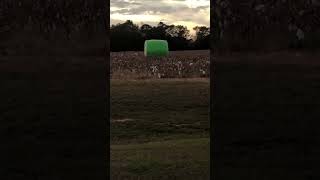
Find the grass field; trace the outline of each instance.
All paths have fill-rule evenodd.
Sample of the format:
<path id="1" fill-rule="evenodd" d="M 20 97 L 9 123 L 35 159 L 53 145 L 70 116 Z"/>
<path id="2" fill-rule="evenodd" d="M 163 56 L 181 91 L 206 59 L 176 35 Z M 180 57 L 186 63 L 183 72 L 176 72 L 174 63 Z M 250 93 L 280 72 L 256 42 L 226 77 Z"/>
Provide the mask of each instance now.
<path id="1" fill-rule="evenodd" d="M 218 179 L 289 179 L 293 180 L 308 179 L 319 179 L 318 163 L 320 159 L 319 125 L 320 93 L 320 67 L 319 54 L 289 53 L 285 52 L 260 55 L 237 55 L 225 57 L 215 57 L 215 79 L 213 129 L 216 137 L 210 141 L 214 146 L 214 176 Z M 99 177 L 100 168 L 106 166 L 96 163 L 105 153 L 105 149 L 97 149 L 97 143 L 101 143 L 99 147 L 104 146 L 106 132 L 104 130 L 106 105 L 105 98 L 105 57 L 0 57 L 1 82 L 0 95 L 2 103 L 0 104 L 2 141 L 4 153 L 2 159 L 6 164 L 3 171 L 8 173 L 7 179 L 21 178 L 26 179 L 53 179 L 72 179 L 77 176 L 81 179 L 94 179 L 93 174 Z M 111 167 L 112 179 L 209 179 L 209 83 L 208 79 L 149 79 L 144 80 L 111 80 L 111 108 L 112 112 L 111 131 Z"/>
<path id="2" fill-rule="evenodd" d="M 213 62 L 215 67 L 214 78 L 215 87 L 214 92 L 213 124 L 214 138 L 210 143 L 214 143 L 214 178 L 221 179 L 274 179 L 304 179 L 311 176 L 311 169 L 304 169 L 304 173 L 297 173 L 303 168 L 303 164 L 312 163 L 311 155 L 315 155 L 316 143 L 316 121 L 318 106 L 320 101 L 319 90 L 319 67 L 318 54 L 301 52 L 276 52 L 263 54 L 236 54 L 225 56 L 215 56 Z M 160 177 L 166 174 L 172 175 L 172 179 L 189 179 L 182 174 L 193 174 L 201 179 L 201 174 L 208 177 L 209 171 L 209 148 L 203 138 L 208 140 L 209 126 L 208 116 L 209 98 L 209 83 L 202 80 L 162 79 L 164 80 L 126 81 L 113 80 L 112 85 L 113 118 L 112 127 L 112 163 L 113 177 L 120 177 L 120 172 L 129 177 Z M 170 156 L 173 161 L 158 161 L 164 156 Z M 185 158 L 173 157 L 169 154 L 182 154 Z M 199 167 L 206 167 L 207 173 L 202 172 Z M 202 153 L 206 150 L 208 156 L 197 156 Z M 181 161 L 189 167 L 178 166 Z M 192 143 L 198 143 L 197 147 L 208 147 L 206 148 L 196 148 Z M 179 55 L 183 56 L 184 52 L 175 52 Z M 137 152 L 147 155 L 147 159 L 143 156 Z M 175 167 L 175 171 L 171 171 L 170 167 Z M 283 163 L 278 163 L 280 158 Z M 194 152 L 190 156 L 189 151 Z M 175 148 L 178 144 L 180 148 Z"/>
<path id="3" fill-rule="evenodd" d="M 112 179 L 138 178 L 155 179 L 184 179 L 192 177 L 192 179 L 209 179 L 209 79 L 161 79 L 156 80 L 111 80 L 111 105 L 112 118 L 111 125 L 111 169 Z"/>

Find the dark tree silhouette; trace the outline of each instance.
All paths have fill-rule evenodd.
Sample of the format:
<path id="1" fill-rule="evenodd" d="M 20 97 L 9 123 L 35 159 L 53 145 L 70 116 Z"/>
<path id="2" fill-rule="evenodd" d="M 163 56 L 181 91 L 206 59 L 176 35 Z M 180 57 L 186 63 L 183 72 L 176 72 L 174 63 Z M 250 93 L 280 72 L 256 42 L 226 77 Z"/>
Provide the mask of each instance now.
<path id="1" fill-rule="evenodd" d="M 196 32 L 196 38 L 194 44 L 194 48 L 197 49 L 209 49 L 210 47 L 210 28 L 203 26 L 197 26 L 193 28 Z"/>
<path id="2" fill-rule="evenodd" d="M 139 27 L 129 20 L 126 22 L 111 26 L 111 32 L 110 36 L 111 42 L 111 51 L 143 51 L 144 41 L 148 39 L 163 39 L 168 41 L 170 50 L 176 50 L 199 49 L 209 49 L 209 45 L 202 45 L 205 44 L 209 44 L 209 34 L 206 34 L 207 37 L 195 37 L 200 40 L 198 40 L 199 46 L 195 47 L 194 42 L 191 37 L 190 32 L 185 26 L 179 25 L 168 25 L 160 21 L 156 26 L 152 26 L 147 24 L 143 24 L 143 25 Z M 208 31 L 205 33 L 209 33 L 209 28 L 202 27 Z M 199 34 L 202 35 L 203 28 Z"/>
<path id="3" fill-rule="evenodd" d="M 128 50 L 135 51 L 142 50 L 143 44 L 143 37 L 141 32 L 139 31 L 139 27 L 132 22 L 132 21 L 129 20 L 125 22 L 126 23 L 111 26 L 110 35 L 111 50 L 114 51 L 119 51 Z"/>

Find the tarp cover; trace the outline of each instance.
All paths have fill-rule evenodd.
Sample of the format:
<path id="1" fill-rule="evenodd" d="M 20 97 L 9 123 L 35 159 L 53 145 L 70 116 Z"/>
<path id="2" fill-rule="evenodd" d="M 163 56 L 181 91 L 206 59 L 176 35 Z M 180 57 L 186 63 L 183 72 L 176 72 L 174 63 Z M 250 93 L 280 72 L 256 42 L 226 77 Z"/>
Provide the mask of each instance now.
<path id="1" fill-rule="evenodd" d="M 165 40 L 146 40 L 144 46 L 144 52 L 145 56 L 158 56 L 162 57 L 163 56 L 167 56 L 169 53 L 168 42 Z"/>

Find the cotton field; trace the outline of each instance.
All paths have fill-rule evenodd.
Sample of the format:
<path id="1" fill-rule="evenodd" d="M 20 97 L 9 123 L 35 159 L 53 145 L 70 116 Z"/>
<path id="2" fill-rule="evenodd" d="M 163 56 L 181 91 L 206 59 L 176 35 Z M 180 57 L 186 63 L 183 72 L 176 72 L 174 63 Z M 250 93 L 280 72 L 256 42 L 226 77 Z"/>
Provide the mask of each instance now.
<path id="1" fill-rule="evenodd" d="M 209 66 L 210 58 L 209 54 L 203 53 L 192 53 L 192 51 L 184 52 L 180 51 L 171 53 L 168 57 L 156 58 L 148 58 L 144 56 L 143 52 L 114 52 L 110 54 L 111 58 L 111 78 L 116 79 L 124 79 L 122 78 L 131 79 L 162 78 L 209 78 Z"/>

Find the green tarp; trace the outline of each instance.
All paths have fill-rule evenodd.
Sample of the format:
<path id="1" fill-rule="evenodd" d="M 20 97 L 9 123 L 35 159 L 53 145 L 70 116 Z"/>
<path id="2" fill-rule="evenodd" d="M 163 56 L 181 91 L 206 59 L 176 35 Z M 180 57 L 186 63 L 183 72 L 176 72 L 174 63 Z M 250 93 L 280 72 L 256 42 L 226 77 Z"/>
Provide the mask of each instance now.
<path id="1" fill-rule="evenodd" d="M 167 56 L 169 53 L 168 42 L 165 40 L 146 40 L 144 46 L 144 52 L 145 56 L 158 56 L 162 57 L 163 56 Z"/>

